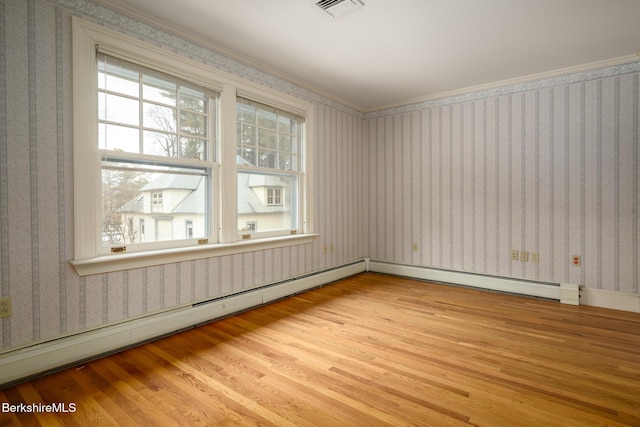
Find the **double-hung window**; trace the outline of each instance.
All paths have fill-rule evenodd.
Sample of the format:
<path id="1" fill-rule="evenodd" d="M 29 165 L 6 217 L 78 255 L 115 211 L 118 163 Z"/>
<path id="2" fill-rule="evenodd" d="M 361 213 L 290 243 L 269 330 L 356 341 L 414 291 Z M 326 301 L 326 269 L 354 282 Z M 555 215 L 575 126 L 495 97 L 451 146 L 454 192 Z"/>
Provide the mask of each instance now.
<path id="1" fill-rule="evenodd" d="M 286 233 L 297 233 L 301 226 L 300 220 L 301 210 L 300 186 L 303 180 L 302 155 L 302 138 L 305 118 L 292 113 L 241 97 L 237 98 L 237 134 L 238 204 L 238 224 L 240 233 L 244 235 L 247 222 L 256 222 L 261 225 L 250 231 L 258 235 L 274 235 Z"/>
<path id="2" fill-rule="evenodd" d="M 80 275 L 100 273 L 306 243 L 312 240 L 310 180 L 308 151 L 313 117 L 311 104 L 217 70 L 213 67 L 74 17 L 73 28 L 74 188 L 75 258 L 72 263 Z"/>
<path id="3" fill-rule="evenodd" d="M 177 78 L 103 53 L 97 53 L 98 103 L 98 143 L 101 160 L 101 219 L 101 254 L 110 251 L 122 251 L 125 247 L 143 249 L 151 243 L 166 241 L 175 242 L 196 238 L 208 238 L 211 234 L 213 171 L 216 149 L 216 114 L 218 94 L 214 92 Z M 183 225 L 188 217 L 192 225 L 189 233 L 185 233 Z M 141 221 L 147 230 L 140 229 Z"/>

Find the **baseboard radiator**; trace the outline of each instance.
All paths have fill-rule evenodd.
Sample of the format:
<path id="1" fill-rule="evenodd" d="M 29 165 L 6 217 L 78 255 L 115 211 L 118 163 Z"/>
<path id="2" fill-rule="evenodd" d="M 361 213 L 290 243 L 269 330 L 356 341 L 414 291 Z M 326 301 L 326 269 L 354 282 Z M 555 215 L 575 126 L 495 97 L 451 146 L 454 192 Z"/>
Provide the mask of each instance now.
<path id="1" fill-rule="evenodd" d="M 0 389 L 20 381 L 38 376 L 121 350 L 209 322 L 345 278 L 365 271 L 366 263 L 362 261 L 355 263 L 312 274 L 307 276 L 265 286 L 238 294 L 176 308 L 135 319 L 130 319 L 117 324 L 110 325 L 18 349 L 11 350 L 0 355 Z"/>
<path id="2" fill-rule="evenodd" d="M 365 259 L 367 271 L 382 273 L 413 278 L 441 283 L 460 285 L 489 290 L 557 300 L 564 304 L 579 305 L 579 285 L 570 283 L 548 283 L 500 277 L 437 269 L 384 262 Z"/>

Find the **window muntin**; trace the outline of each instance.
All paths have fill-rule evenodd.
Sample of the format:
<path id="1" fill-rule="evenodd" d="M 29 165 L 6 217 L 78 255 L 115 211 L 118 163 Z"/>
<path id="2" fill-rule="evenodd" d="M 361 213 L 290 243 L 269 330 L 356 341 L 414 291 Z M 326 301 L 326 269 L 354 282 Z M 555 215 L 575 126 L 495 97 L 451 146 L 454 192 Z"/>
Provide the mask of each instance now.
<path id="1" fill-rule="evenodd" d="M 165 74 L 100 53 L 98 57 L 98 139 L 99 151 L 102 158 L 102 202 L 101 253 L 113 246 L 127 245 L 127 251 L 137 244 L 139 251 L 154 247 L 146 244 L 164 241 L 179 241 L 192 238 L 210 237 L 212 228 L 213 164 L 215 149 L 217 94 Z M 193 220 L 189 234 L 177 223 L 184 223 L 186 216 Z"/>

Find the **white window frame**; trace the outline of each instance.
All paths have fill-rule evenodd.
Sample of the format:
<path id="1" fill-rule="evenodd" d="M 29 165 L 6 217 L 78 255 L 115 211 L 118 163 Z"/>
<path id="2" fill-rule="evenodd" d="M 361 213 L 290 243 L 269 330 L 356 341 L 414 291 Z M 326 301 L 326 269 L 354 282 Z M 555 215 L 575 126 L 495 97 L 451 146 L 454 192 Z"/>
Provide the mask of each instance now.
<path id="1" fill-rule="evenodd" d="M 312 217 L 312 166 L 313 104 L 221 71 L 212 67 L 74 16 L 72 20 L 73 37 L 74 209 L 74 259 L 70 262 L 81 276 L 253 251 L 309 243 L 316 237 Z M 220 93 L 218 113 L 219 117 L 218 154 L 213 173 L 215 203 L 214 238 L 217 242 L 201 241 L 196 246 L 170 247 L 132 253 L 99 256 L 98 249 L 101 244 L 101 221 L 100 202 L 101 194 L 100 157 L 97 139 L 97 76 L 96 45 L 104 52 L 113 53 L 128 61 L 167 73 Z M 282 236 L 246 241 L 240 239 L 237 233 L 237 186 L 236 147 L 236 100 L 238 95 L 252 99 L 305 117 L 304 164 L 303 180 L 301 184 L 300 233 L 296 235 Z"/>

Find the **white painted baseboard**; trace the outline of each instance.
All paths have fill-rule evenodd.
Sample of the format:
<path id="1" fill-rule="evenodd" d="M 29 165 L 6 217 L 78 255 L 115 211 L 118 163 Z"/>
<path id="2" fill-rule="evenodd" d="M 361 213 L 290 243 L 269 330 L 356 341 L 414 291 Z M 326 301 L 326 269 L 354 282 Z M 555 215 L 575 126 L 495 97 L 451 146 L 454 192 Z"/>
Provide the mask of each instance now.
<path id="1" fill-rule="evenodd" d="M 577 284 L 555 284 L 525 281 L 521 280 L 381 262 L 366 260 L 304 277 L 201 304 L 183 307 L 116 324 L 7 352 L 0 356 L 0 386 L 109 353 L 220 318 L 366 271 L 376 272 L 518 294 L 554 299 L 569 304 L 581 304 L 640 313 L 640 295 L 589 289 L 581 290 L 581 300 Z"/>
<path id="2" fill-rule="evenodd" d="M 569 283 L 546 283 L 468 273 L 414 266 L 367 260 L 367 271 L 383 273 L 420 279 L 438 282 L 454 284 L 496 291 L 532 296 L 557 300 L 565 304 L 578 305 L 580 302 L 578 285 Z"/>
<path id="3" fill-rule="evenodd" d="M 640 295 L 587 288 L 581 289 L 581 304 L 611 309 L 635 312 L 636 313 L 640 313 Z"/>
<path id="4" fill-rule="evenodd" d="M 186 306 L 109 326 L 73 335 L 15 350 L 0 355 L 0 385 L 17 381 L 125 348 L 220 318 L 341 279 L 366 271 L 363 261 L 330 270 L 236 295 L 199 304 Z"/>
<path id="5" fill-rule="evenodd" d="M 455 284 L 498 291 L 539 297 L 557 300 L 564 304 L 583 305 L 640 313 L 640 295 L 587 288 L 579 289 L 578 284 L 568 283 L 546 283 L 452 271 L 405 265 L 383 262 L 366 259 L 367 271 L 377 272 L 439 282 Z"/>

